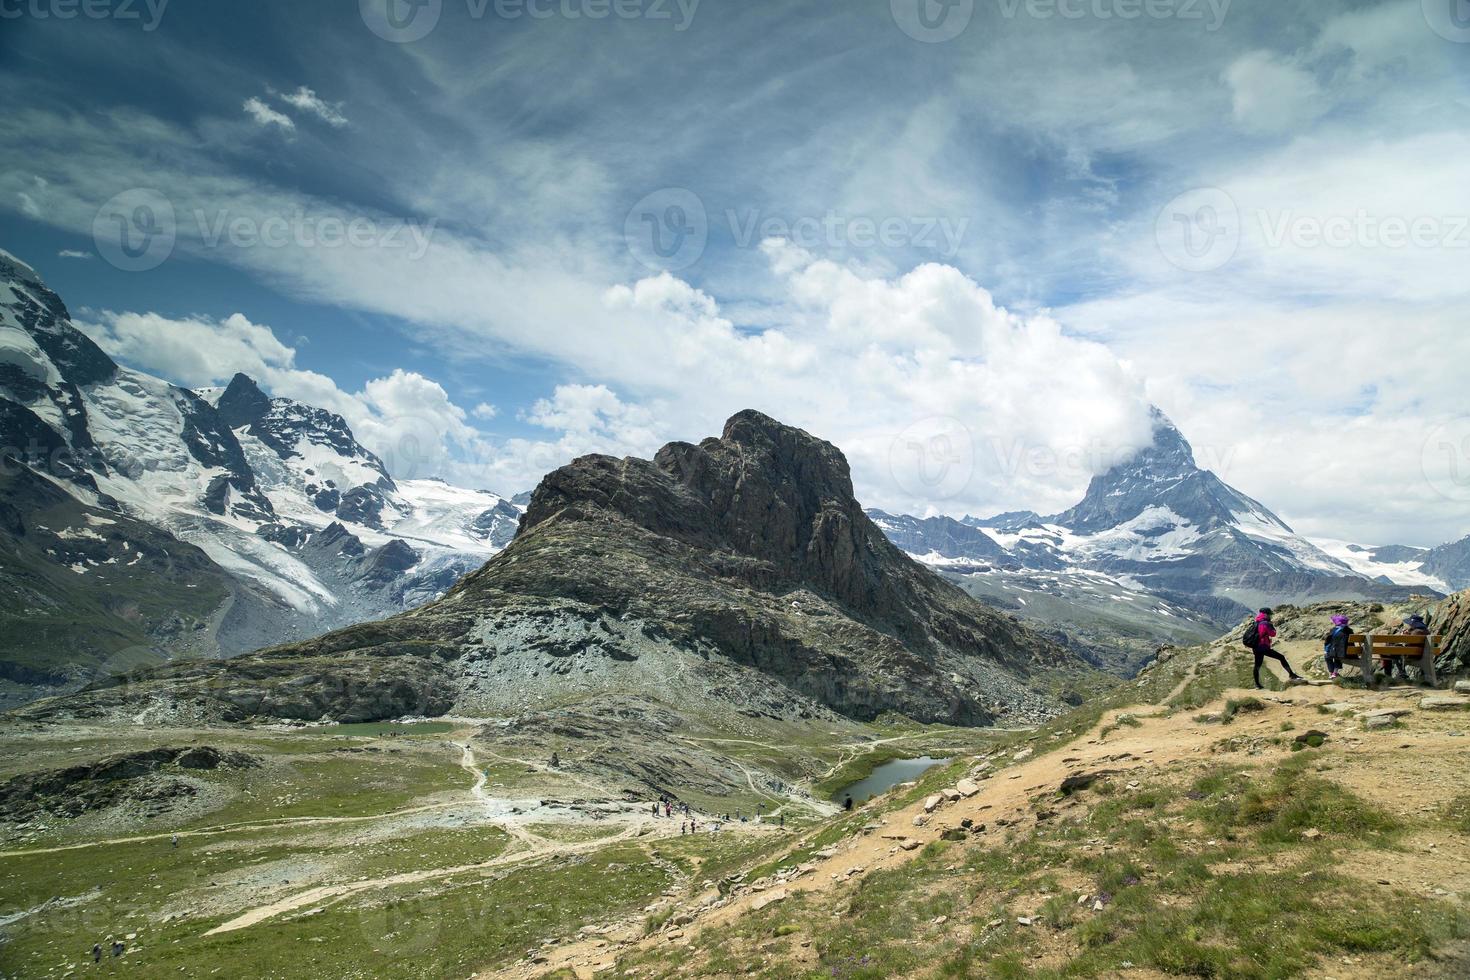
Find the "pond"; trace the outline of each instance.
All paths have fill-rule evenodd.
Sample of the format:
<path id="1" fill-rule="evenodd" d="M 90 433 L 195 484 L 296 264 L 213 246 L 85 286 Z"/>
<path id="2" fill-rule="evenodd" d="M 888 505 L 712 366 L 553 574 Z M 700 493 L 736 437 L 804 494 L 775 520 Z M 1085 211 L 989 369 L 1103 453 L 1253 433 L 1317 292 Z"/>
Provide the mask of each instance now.
<path id="1" fill-rule="evenodd" d="M 855 804 L 861 804 L 871 797 L 879 794 L 898 784 L 917 779 L 921 774 L 934 766 L 950 762 L 948 758 L 935 758 L 923 756 L 912 759 L 895 759 L 880 764 L 865 778 L 847 786 L 833 795 L 832 800 L 841 803 L 846 796 L 851 795 Z"/>

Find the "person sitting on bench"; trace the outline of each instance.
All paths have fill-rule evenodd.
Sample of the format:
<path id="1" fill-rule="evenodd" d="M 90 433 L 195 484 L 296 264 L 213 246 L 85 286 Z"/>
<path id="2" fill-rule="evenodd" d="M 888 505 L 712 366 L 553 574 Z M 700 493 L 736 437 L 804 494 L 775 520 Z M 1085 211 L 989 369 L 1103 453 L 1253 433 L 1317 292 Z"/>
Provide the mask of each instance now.
<path id="1" fill-rule="evenodd" d="M 1429 636 L 1428 625 L 1419 613 L 1415 613 L 1401 621 L 1404 628 L 1398 631 L 1399 635 Z M 1406 682 L 1410 680 L 1406 664 L 1406 658 L 1400 657 L 1385 657 L 1380 660 L 1387 680 L 1391 682 L 1395 666 L 1401 679 Z"/>

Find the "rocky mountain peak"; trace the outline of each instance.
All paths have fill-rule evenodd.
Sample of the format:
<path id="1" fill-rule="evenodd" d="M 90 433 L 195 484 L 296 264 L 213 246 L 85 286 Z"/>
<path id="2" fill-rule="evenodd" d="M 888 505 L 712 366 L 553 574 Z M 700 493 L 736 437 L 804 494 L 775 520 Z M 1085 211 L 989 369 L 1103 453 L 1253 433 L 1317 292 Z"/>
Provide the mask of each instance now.
<path id="1" fill-rule="evenodd" d="M 234 429 L 260 421 L 270 413 L 272 406 L 271 399 L 262 391 L 254 380 L 242 373 L 236 373 L 216 403 L 216 409 L 222 419 L 230 428 Z"/>
<path id="2" fill-rule="evenodd" d="M 1287 526 L 1261 504 L 1233 489 L 1212 473 L 1197 466 L 1192 447 L 1179 430 L 1159 409 L 1153 408 L 1154 442 L 1127 460 L 1092 478 L 1082 501 L 1071 509 L 1046 520 L 1082 533 L 1097 533 L 1137 519 L 1147 511 L 1185 521 L 1202 530 L 1234 523 L 1241 514 L 1252 515 L 1252 519 L 1288 532 Z"/>
<path id="3" fill-rule="evenodd" d="M 889 604 L 902 589 L 895 581 L 884 582 L 875 559 L 906 561 L 864 514 L 854 496 L 846 458 L 834 446 L 799 429 L 787 426 L 749 409 L 730 418 L 721 436 L 693 444 L 675 441 L 660 449 L 652 461 L 594 456 L 583 457 L 547 476 L 534 493 L 522 524 L 522 533 L 557 514 L 569 519 L 625 521 L 701 549 L 742 557 L 744 575 L 804 584 L 862 607 Z"/>

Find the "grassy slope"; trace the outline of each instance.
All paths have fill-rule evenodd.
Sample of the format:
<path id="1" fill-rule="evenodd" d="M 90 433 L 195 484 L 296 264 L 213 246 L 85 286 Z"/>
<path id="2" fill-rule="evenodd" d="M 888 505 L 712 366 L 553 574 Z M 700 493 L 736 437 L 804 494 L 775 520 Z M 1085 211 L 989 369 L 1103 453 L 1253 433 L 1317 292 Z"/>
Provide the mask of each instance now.
<path id="1" fill-rule="evenodd" d="M 998 849 L 993 841 L 933 842 L 909 863 L 867 876 L 849 892 L 804 892 L 728 924 L 698 932 L 686 951 L 664 949 L 623 957 L 618 966 L 649 976 L 719 975 L 881 977 L 1040 977 L 1111 976 L 1132 968 L 1168 975 L 1236 977 L 1295 976 L 1326 957 L 1366 957 L 1379 964 L 1426 963 L 1424 976 L 1446 975 L 1431 961 L 1435 952 L 1470 935 L 1465 905 L 1388 888 L 1370 889 L 1342 871 L 1353 850 L 1396 852 L 1406 847 L 1406 825 L 1345 787 L 1315 750 L 1307 749 L 1273 765 L 1216 764 L 1188 773 L 1155 773 L 1127 789 L 1105 781 L 1086 794 L 1091 812 L 1085 822 L 1041 823 Z M 1150 712 L 1193 711 L 1218 699 L 1223 691 L 1249 685 L 1250 661 L 1225 641 L 1176 656 L 1031 735 L 1016 735 L 1005 749 L 1030 747 L 1034 755 L 1061 749 L 1118 708 L 1137 702 Z M 953 781 L 973 762 L 965 759 L 864 811 L 812 829 L 793 850 L 750 868 L 747 881 L 805 861 L 818 849 L 843 840 L 884 812 L 893 812 Z M 1463 793 L 1425 826 L 1470 836 L 1470 793 Z M 1248 699 L 1236 699 L 1237 711 L 1249 711 Z M 1016 921 L 1023 909 L 1033 924 Z M 1323 836 L 1304 840 L 1309 828 Z"/>

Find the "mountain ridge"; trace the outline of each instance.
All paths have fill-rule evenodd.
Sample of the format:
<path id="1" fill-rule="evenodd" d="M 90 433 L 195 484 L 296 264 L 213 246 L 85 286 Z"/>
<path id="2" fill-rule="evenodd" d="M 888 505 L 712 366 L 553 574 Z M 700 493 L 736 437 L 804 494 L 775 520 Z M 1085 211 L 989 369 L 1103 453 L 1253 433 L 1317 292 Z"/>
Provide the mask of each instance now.
<path id="1" fill-rule="evenodd" d="M 894 710 L 917 720 L 972 724 L 1046 717 L 1060 709 L 1052 681 L 1085 676 L 1091 669 L 1079 658 L 973 599 L 906 557 L 867 519 L 853 495 L 846 460 L 834 446 L 754 412 L 731 418 L 721 437 L 665 446 L 652 461 L 586 455 L 548 475 L 533 494 L 517 536 L 507 548 L 435 601 L 382 621 L 345 628 L 305 642 L 224 661 L 173 664 L 97 685 L 74 697 L 33 707 L 34 716 L 125 712 L 165 695 L 181 717 L 367 720 L 410 713 L 515 716 L 528 710 L 581 711 L 633 693 L 680 712 L 745 712 L 796 719 L 833 713 L 867 721 Z"/>
<path id="2" fill-rule="evenodd" d="M 357 442 L 342 416 L 289 399 L 269 396 L 248 376 L 238 373 L 226 387 L 201 394 L 119 364 L 73 323 L 65 303 L 30 266 L 0 254 L 0 443 L 5 463 L 63 490 L 77 501 L 70 520 L 105 514 L 147 524 L 157 549 L 181 555 L 202 550 L 201 576 L 226 587 L 213 610 L 204 611 L 182 581 L 167 589 L 184 618 L 205 624 L 203 636 L 145 630 L 121 621 L 89 625 L 116 644 L 147 647 L 144 663 L 176 652 L 234 654 L 396 612 L 441 594 L 453 581 L 503 547 L 513 534 L 521 507 L 493 493 L 457 489 L 431 480 L 395 481 L 379 458 Z M 12 633 L 0 646 L 0 674 L 47 678 L 37 694 L 82 681 L 110 657 L 87 652 L 95 638 L 80 635 L 52 645 L 47 665 L 35 660 L 41 653 Z M 26 550 L 17 538 L 3 561 L 15 576 L 44 575 L 53 599 L 68 581 L 77 585 L 77 601 L 91 609 L 92 577 L 128 592 L 126 564 L 66 564 Z M 23 687 L 0 691 L 0 705 L 27 698 Z"/>

